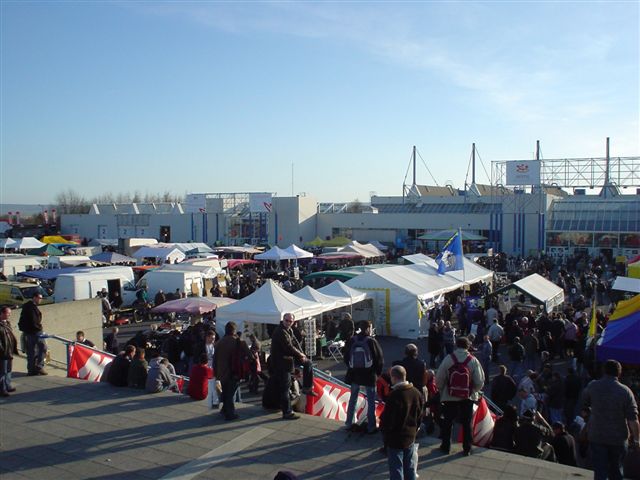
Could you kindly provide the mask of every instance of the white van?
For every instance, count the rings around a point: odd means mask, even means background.
[[[55,281],[54,298],[56,303],[94,298],[104,288],[108,291],[110,302],[114,297],[114,293],[118,292],[123,302],[123,306],[131,305],[136,299],[133,270],[129,267],[115,267],[92,268],[82,269],[73,273],[59,275]]]
[[[13,255],[11,256],[4,256],[0,257],[0,271],[10,280],[15,280],[18,274],[22,272],[29,271],[42,268],[42,262],[46,260],[46,257],[39,257],[20,255]]]
[[[137,287],[140,288],[146,285],[149,298],[151,302],[160,289],[166,294],[173,293],[180,289],[180,293],[184,292],[189,296],[193,295],[198,296],[202,296],[204,288],[204,277],[202,273],[198,271],[189,271],[167,270],[160,269],[147,272],[138,282]]]
[[[81,255],[65,255],[63,256],[52,256],[48,258],[48,263],[47,268],[52,269],[56,269],[70,267],[83,266],[91,263],[91,259],[89,257]]]

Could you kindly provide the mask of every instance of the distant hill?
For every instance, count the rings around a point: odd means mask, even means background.
[[[21,215],[29,216],[40,213],[44,210],[51,210],[52,206],[51,205],[37,204],[20,204],[0,203],[0,215],[5,215],[9,212],[16,213],[14,212],[19,211]]]

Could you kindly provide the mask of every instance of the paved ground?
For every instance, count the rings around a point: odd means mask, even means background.
[[[193,402],[188,397],[169,393],[151,395],[128,389],[117,389],[105,384],[97,384],[50,375],[46,377],[28,377],[18,373],[13,381],[18,391],[9,398],[0,400],[0,476],[2,480],[25,479],[110,479],[114,477],[164,479],[271,479],[279,469],[291,470],[304,479],[388,479],[385,458],[377,451],[381,437],[344,433],[340,423],[309,416],[293,422],[282,421],[278,413],[267,412],[257,405],[239,405],[240,421],[225,423],[217,413],[206,408],[203,402]],[[419,470],[421,477],[448,480],[468,478],[483,479],[548,479],[591,478],[591,472],[484,449],[476,449],[474,455],[464,458],[454,446],[452,455],[444,456],[437,449],[437,440],[433,438],[421,439]],[[25,363],[22,358],[16,361],[18,369]]]

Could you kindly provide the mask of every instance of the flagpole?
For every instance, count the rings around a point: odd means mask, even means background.
[[[461,251],[462,260],[463,282],[463,298],[466,298],[466,277],[465,273],[464,254],[464,250],[462,241],[463,237],[462,236],[461,229],[459,226],[458,230],[458,234],[460,239]]]

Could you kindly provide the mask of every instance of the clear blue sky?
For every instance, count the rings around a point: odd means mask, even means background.
[[[372,190],[381,195],[400,195],[412,145],[416,146],[438,182],[463,187],[473,141],[488,171],[492,160],[532,159],[536,138],[541,140],[543,158],[604,156],[605,137],[611,136],[613,156],[639,155],[639,2],[137,2],[1,1],[1,203],[48,203],[62,190],[71,188],[88,197],[105,192],[203,192],[270,191],[289,196],[293,162],[295,193],[305,192],[321,201],[367,200]],[[418,170],[418,183],[434,184],[421,163]],[[478,180],[488,183],[481,166]]]

